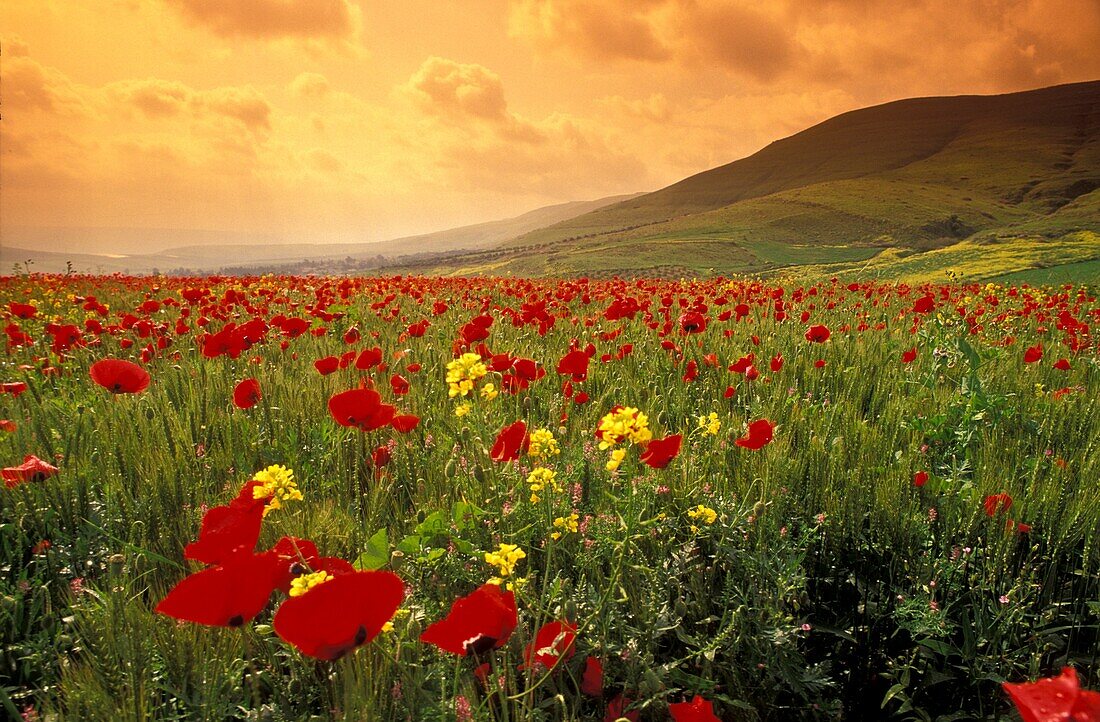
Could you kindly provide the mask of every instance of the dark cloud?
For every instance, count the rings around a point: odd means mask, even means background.
[[[289,38],[308,39],[347,39],[355,34],[357,27],[357,9],[346,0],[164,0],[170,5],[178,9],[187,19],[222,36],[261,39]]]

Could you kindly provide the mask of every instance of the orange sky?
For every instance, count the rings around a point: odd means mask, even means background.
[[[766,3],[740,0],[6,0],[0,6],[0,97],[3,103],[0,208],[3,229],[50,226],[213,229],[307,241],[375,240],[510,215],[551,203],[657,188],[697,171],[727,162],[839,112],[905,96],[1003,92],[1100,77],[1100,4],[1094,0],[790,0]]]

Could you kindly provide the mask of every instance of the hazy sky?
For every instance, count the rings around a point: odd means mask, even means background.
[[[751,153],[769,142],[843,111],[908,96],[1003,92],[1100,77],[1100,1],[1086,0],[466,0],[5,0],[0,6],[0,96],[2,100],[0,210],[3,225],[209,229],[278,234],[297,240],[372,240],[507,216],[545,204],[651,189]]]

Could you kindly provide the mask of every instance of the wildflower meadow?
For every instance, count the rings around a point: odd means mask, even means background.
[[[0,278],[5,349],[0,374],[0,638],[0,703],[9,719],[46,720],[881,720],[1098,720],[1100,623],[1100,305],[1090,287],[751,280],[540,280],[515,278],[145,277],[30,274]]]

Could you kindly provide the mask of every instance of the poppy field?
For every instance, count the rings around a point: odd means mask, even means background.
[[[33,720],[829,720],[1100,720],[1100,636],[1100,302],[1086,286],[735,280],[544,280],[507,278],[109,277],[35,274],[0,278],[5,350],[0,371],[0,676],[6,717]]]

